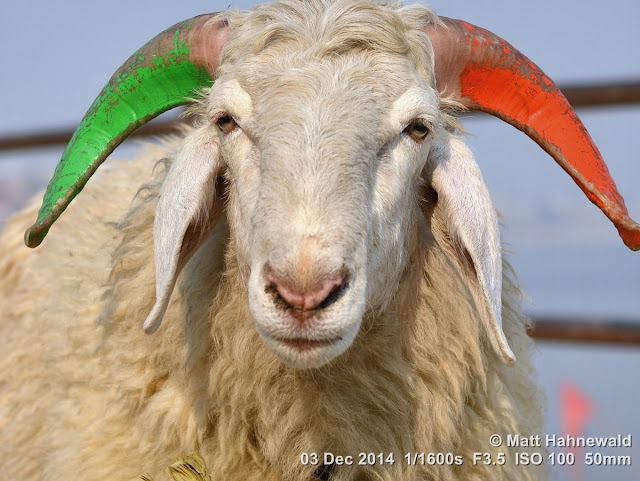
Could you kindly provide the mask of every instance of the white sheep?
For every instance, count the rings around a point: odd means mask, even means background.
[[[282,1],[247,11],[200,17],[184,22],[156,37],[117,72],[87,114],[55,174],[66,186],[51,184],[37,223],[25,236],[34,247],[112,149],[136,127],[162,110],[183,102],[195,84],[204,88],[203,69],[216,78],[195,104],[196,126],[163,147],[151,145],[134,163],[114,162],[101,169],[35,253],[19,245],[20,231],[36,210],[34,205],[13,218],[0,241],[0,437],[0,464],[7,479],[132,479],[142,472],[157,474],[178,457],[196,449],[204,456],[214,480],[524,480],[545,478],[545,468],[515,464],[515,452],[540,449],[491,447],[491,434],[529,436],[541,432],[543,401],[529,362],[530,341],[509,265],[503,259],[496,215],[484,182],[451,112],[463,106],[489,111],[522,129],[550,153],[609,216],[630,248],[640,248],[640,228],[630,219],[607,172],[588,170],[565,139],[580,143],[588,164],[605,165],[575,115],[549,79],[500,38],[463,22],[441,19],[425,8],[379,5],[363,1]],[[147,84],[171,98],[160,106],[139,93]],[[519,107],[526,96],[540,103],[546,117]],[[527,89],[525,95],[509,83],[512,75]],[[127,121],[118,121],[119,109],[128,112]],[[86,165],[70,165],[84,155]],[[96,140],[95,129],[109,134]]]

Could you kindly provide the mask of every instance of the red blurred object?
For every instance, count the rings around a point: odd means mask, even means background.
[[[583,390],[578,386],[566,380],[560,387],[560,424],[564,436],[569,436],[574,438],[583,436],[585,427],[587,423],[593,416],[595,408],[591,400]],[[572,477],[577,480],[583,479],[582,470],[583,463],[579,462],[582,458],[581,447],[566,446],[566,451],[574,454],[576,461],[571,467]]]

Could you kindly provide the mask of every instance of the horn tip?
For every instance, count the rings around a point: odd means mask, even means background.
[[[622,240],[627,247],[633,251],[640,251],[640,225],[632,219],[626,215],[621,218],[615,218],[614,223]]]
[[[640,228],[636,230],[628,230],[620,231],[620,235],[624,243],[627,247],[633,251],[640,251]]]
[[[26,230],[24,236],[24,242],[27,247],[31,248],[35,248],[40,245],[47,234],[49,229],[49,226],[42,222],[37,222]]]

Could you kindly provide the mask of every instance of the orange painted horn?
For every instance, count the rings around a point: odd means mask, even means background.
[[[469,109],[487,112],[523,131],[556,160],[559,165],[568,173],[593,203],[613,222],[625,244],[632,250],[640,250],[640,225],[632,220],[602,157],[583,124],[567,100],[552,80],[524,55],[497,35],[463,21],[440,17],[444,25],[428,26],[427,32],[432,42],[435,54],[436,84],[442,95],[455,99]]]

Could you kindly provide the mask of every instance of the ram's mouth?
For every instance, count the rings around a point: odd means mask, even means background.
[[[258,331],[267,348],[271,350],[279,360],[288,366],[298,369],[304,369],[317,368],[328,363],[346,351],[355,338],[361,323],[357,322],[347,328],[340,329],[335,326],[331,329],[324,329],[324,333],[309,329],[302,333],[299,329],[284,328],[280,326],[279,332],[270,332],[261,325],[257,324]]]
[[[297,338],[276,338],[276,341],[286,346],[299,352],[303,352],[334,345],[342,340],[342,337],[337,337],[332,339],[319,339]]]

